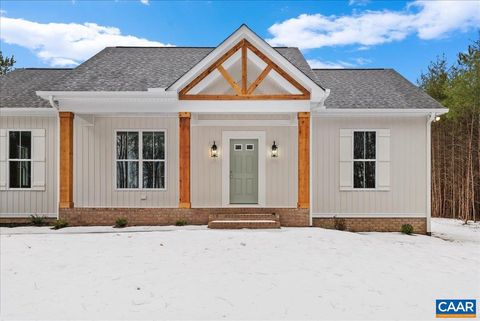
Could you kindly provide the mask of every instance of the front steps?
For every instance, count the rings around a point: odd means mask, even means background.
[[[245,228],[250,229],[269,229],[280,228],[280,224],[279,215],[274,213],[270,214],[210,214],[209,219],[208,227],[214,229],[241,229]]]

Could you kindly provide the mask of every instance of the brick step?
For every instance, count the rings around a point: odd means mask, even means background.
[[[249,220],[243,219],[245,220],[234,219],[236,220],[212,220],[208,222],[208,227],[212,229],[241,229],[245,228],[250,229],[269,229],[280,228],[280,222],[273,220]]]
[[[228,220],[226,221],[245,220],[272,220],[278,222],[279,222],[279,215],[274,213],[254,213],[256,214],[248,213],[238,213],[222,214],[216,213],[218,214],[210,214],[209,217],[209,221],[221,221]]]

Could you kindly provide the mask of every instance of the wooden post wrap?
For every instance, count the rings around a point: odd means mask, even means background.
[[[188,112],[180,112],[179,115],[179,208],[191,208],[190,197],[190,122],[191,114]]]
[[[73,195],[73,124],[74,114],[70,112],[59,112],[60,124],[60,199],[59,208],[74,208]]]
[[[309,208],[310,202],[310,140],[310,112],[299,112],[298,115],[298,200],[297,207],[305,209]]]

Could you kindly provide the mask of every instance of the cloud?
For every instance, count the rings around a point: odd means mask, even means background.
[[[349,0],[348,4],[350,5],[348,6],[352,6],[356,5],[360,6],[364,6],[370,3],[370,0]]]
[[[307,61],[311,68],[324,69],[335,69],[350,68],[360,66],[373,62],[369,59],[364,58],[360,57],[361,58],[353,58],[349,59],[353,62],[349,62],[340,60],[334,62],[332,61],[325,61],[317,59],[308,59]]]
[[[309,59],[307,61],[311,68],[318,69],[341,69],[354,66],[352,64],[342,61],[333,62],[329,61],[323,61],[316,59]]]
[[[331,46],[354,45],[365,47],[402,40],[415,33],[420,39],[427,40],[445,37],[456,31],[465,31],[472,28],[477,28],[480,23],[480,3],[476,1],[416,1],[408,4],[403,11],[392,11],[388,10],[378,11],[367,10],[350,15],[338,16],[325,16],[321,14],[302,14],[298,16],[273,25],[268,30],[274,37],[266,40],[273,46],[294,46],[304,49],[318,48]]]
[[[149,5],[149,3],[150,5],[149,0],[140,0],[141,3],[145,5]]]
[[[107,46],[168,46],[170,45],[137,37],[130,35],[123,35],[119,29],[115,27],[103,26],[93,23],[86,23],[82,24],[74,23],[39,23],[23,19],[11,18],[2,16],[0,27],[0,39],[6,43],[21,46],[30,49],[43,61],[52,66],[69,66],[76,65],[87,59]]]

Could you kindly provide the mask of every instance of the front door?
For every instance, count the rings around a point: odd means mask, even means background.
[[[230,139],[230,204],[258,204],[258,139]]]

